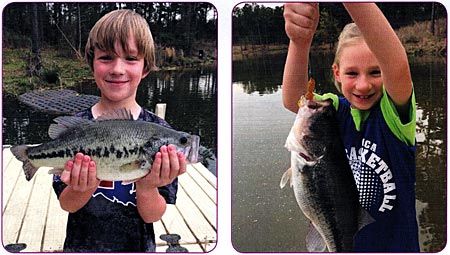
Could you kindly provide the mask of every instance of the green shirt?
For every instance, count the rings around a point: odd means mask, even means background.
[[[390,98],[387,93],[383,86],[383,95],[381,98],[380,105],[382,112],[384,118],[389,128],[394,135],[403,142],[409,145],[415,145],[416,121],[416,104],[414,91],[413,90],[410,102],[409,122],[404,124],[401,120],[397,110],[394,103]],[[357,130],[360,131],[361,127],[364,123],[367,118],[370,114],[371,110],[361,110],[354,108],[351,109],[351,114]],[[322,95],[315,94],[315,99],[319,100],[332,99],[335,109],[337,110],[339,106],[339,101],[337,95],[332,93],[327,93]]]

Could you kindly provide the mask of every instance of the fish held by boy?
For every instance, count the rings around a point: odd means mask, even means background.
[[[353,251],[353,238],[360,229],[374,221],[370,215],[360,206],[358,192],[339,132],[339,128],[335,110],[331,100],[321,101],[303,98],[296,119],[288,137],[285,146],[291,153],[291,167],[284,174],[280,183],[282,189],[289,180],[291,188],[293,187],[296,199],[305,216],[312,222],[306,238],[306,245],[309,252],[323,252],[327,247],[330,252],[336,252]]]
[[[161,146],[171,144],[175,145],[177,152],[182,152],[186,157],[189,163],[196,163],[198,159],[199,137],[175,130],[150,122],[135,120],[129,111],[123,109],[112,113],[104,114],[94,121],[71,116],[63,116],[53,119],[57,124],[51,124],[48,130],[51,141],[35,146],[18,145],[11,147],[11,151],[16,158],[23,162],[23,169],[27,180],[31,180],[38,169],[43,166],[54,167],[48,173],[59,174],[64,170],[64,164],[79,152],[90,156],[96,163],[97,179],[111,181],[121,181],[129,182],[145,176],[150,170],[155,154],[159,151]]]

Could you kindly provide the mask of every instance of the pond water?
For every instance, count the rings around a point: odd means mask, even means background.
[[[141,82],[137,94],[137,102],[144,108],[154,111],[157,103],[167,103],[165,119],[174,129],[200,135],[201,151],[203,163],[211,172],[216,173],[217,133],[217,70],[212,67],[193,69],[179,71],[165,71],[153,72]],[[3,96],[3,145],[41,143],[49,140],[47,132],[49,126],[57,115],[38,112],[14,99]],[[72,89],[82,94],[101,96],[94,82],[85,82]]]
[[[281,84],[285,58],[285,54],[272,56],[262,56],[256,59],[233,62],[233,104],[232,219],[232,239],[234,247],[241,252],[306,252],[305,239],[309,224],[295,201],[293,190],[288,187],[280,189],[279,184],[283,173],[289,168],[290,154],[283,146],[296,115],[283,108],[281,98]],[[417,168],[416,199],[417,217],[419,224],[419,234],[421,250],[425,252],[438,252],[444,248],[447,237],[446,226],[447,199],[446,195],[447,179],[447,75],[445,59],[435,58],[411,58],[411,65],[417,104],[417,149],[416,162]],[[312,55],[311,60],[313,68],[312,75],[316,80],[316,93],[337,92],[333,85],[331,72],[332,54]]]

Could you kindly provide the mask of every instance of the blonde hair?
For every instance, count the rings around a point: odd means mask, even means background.
[[[364,40],[363,36],[361,32],[355,23],[349,23],[344,27],[339,36],[334,60],[333,65],[337,65],[337,67],[339,67],[340,59],[343,49],[348,46],[354,45],[361,42],[361,40]],[[339,92],[341,92],[341,84],[335,78],[334,83]]]
[[[85,58],[92,71],[93,69],[94,51],[96,48],[106,52],[115,53],[115,44],[117,41],[126,53],[129,50],[127,42],[130,34],[133,34],[136,42],[139,56],[144,56],[144,73],[156,69],[155,62],[155,49],[152,35],[148,23],[142,16],[131,10],[123,9],[121,10],[116,10],[108,13],[98,20],[90,32],[85,49]]]

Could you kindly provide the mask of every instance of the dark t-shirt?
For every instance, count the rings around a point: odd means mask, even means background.
[[[109,182],[111,181],[102,181],[87,204],[75,213],[69,213],[64,248],[64,252],[151,252],[155,251],[155,235],[152,223],[145,223],[139,215],[136,205],[136,191],[134,183],[123,185],[121,181]],[[175,179],[171,184],[159,188],[159,192],[165,199],[168,204],[175,204],[178,185],[178,179]],[[154,114],[147,110],[142,109],[138,119],[159,124],[166,127],[171,127],[168,123]],[[60,176],[55,175],[53,185],[54,190],[58,198],[67,185],[60,181]],[[91,108],[74,115],[81,118],[93,119]]]
[[[382,108],[379,103],[372,108],[366,120],[358,131],[351,115],[352,110],[349,102],[344,98],[339,98],[338,116],[340,123],[340,130],[345,146],[348,157],[360,195],[360,203],[371,215],[376,221],[365,227],[355,236],[355,252],[419,252],[418,231],[415,206],[415,175],[416,171],[415,160],[416,145],[409,145],[402,141],[392,132],[385,119]]]

